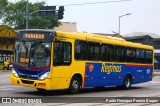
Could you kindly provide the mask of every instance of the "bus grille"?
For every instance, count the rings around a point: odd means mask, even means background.
[[[22,83],[27,84],[33,84],[34,82],[34,81],[22,80],[21,81]]]
[[[25,74],[37,75],[38,74],[42,72],[43,71],[37,71],[39,70],[34,71],[26,70],[21,70],[20,68],[19,72]]]

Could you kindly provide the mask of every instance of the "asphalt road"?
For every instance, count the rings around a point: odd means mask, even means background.
[[[1,70],[0,73],[0,97],[21,97],[23,98],[28,97],[35,98],[39,97],[47,100],[52,103],[40,104],[23,104],[23,105],[28,106],[28,105],[37,106],[44,106],[42,105],[49,106],[73,106],[77,105],[82,106],[149,106],[159,106],[160,104],[156,103],[148,102],[150,103],[143,102],[145,103],[126,103],[126,101],[122,103],[123,102],[118,103],[113,101],[110,101],[113,103],[106,103],[106,99],[114,99],[118,98],[123,99],[127,99],[131,97],[134,97],[130,99],[132,99],[138,97],[154,97],[154,98],[158,97],[160,103],[160,76],[155,76],[152,81],[145,83],[135,85],[134,84],[130,90],[123,90],[119,89],[116,87],[96,88],[96,89],[91,88],[87,89],[83,89],[79,94],[70,94],[65,90],[54,91],[50,91],[46,93],[40,93],[35,89],[26,87],[18,86],[14,86],[10,84],[10,71],[5,71]],[[1,105],[6,105],[17,106],[17,105],[21,106],[22,104],[0,104]],[[140,99],[144,99],[142,98],[137,98]],[[110,98],[113,97],[115,98]],[[123,97],[125,98],[120,98]],[[64,102],[66,103],[61,103]]]

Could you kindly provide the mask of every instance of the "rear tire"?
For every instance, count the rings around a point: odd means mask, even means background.
[[[125,78],[123,87],[125,88],[123,89],[130,89],[131,87],[132,80],[130,76],[128,74]]]
[[[75,94],[79,92],[80,91],[81,83],[82,83],[79,77],[75,76],[76,77],[73,77],[70,83],[69,90],[70,93]]]

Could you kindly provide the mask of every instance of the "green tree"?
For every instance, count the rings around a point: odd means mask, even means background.
[[[2,18],[4,12],[6,7],[8,4],[8,0],[0,0],[0,18]]]
[[[25,19],[26,13],[26,0],[21,0],[14,3],[12,2],[9,2],[5,9],[5,11],[2,15],[3,18],[1,18],[3,22],[4,23],[9,26],[12,27],[14,27],[14,29],[25,29],[26,23],[26,17]],[[37,29],[37,28],[44,29],[52,29],[56,26],[59,26],[60,22],[58,20],[56,11],[52,16],[50,16],[42,17],[38,16],[38,12],[39,8],[45,5],[46,3],[43,1],[44,2],[28,3],[29,7],[29,21],[28,25],[29,29],[34,29],[32,28]]]

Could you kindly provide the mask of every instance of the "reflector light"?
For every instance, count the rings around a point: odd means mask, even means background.
[[[46,86],[46,84],[44,83],[38,83],[38,86]]]

